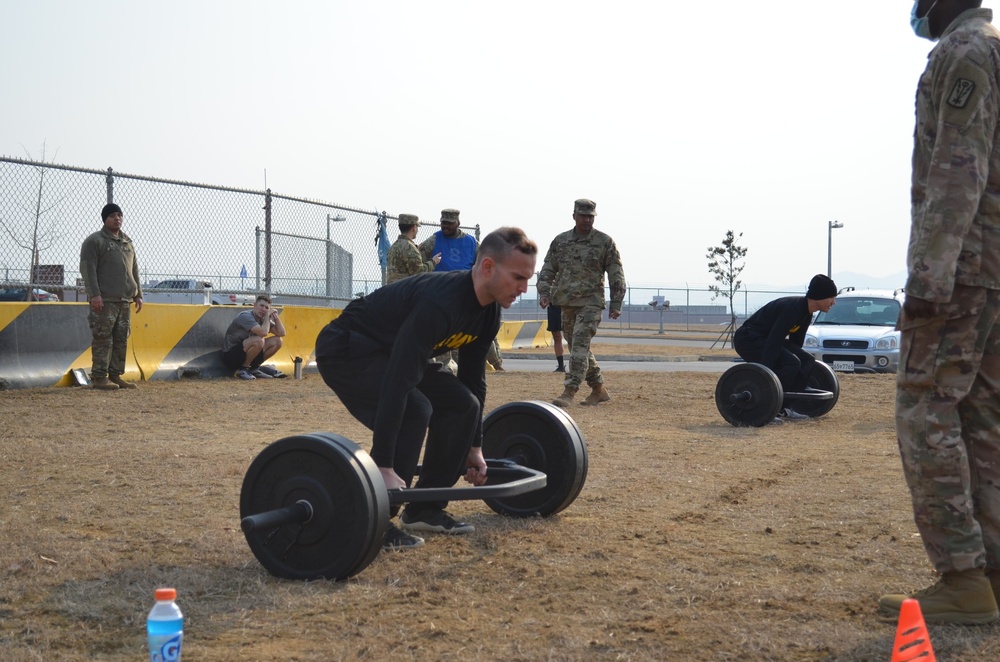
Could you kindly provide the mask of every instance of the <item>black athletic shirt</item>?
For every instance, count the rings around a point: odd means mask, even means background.
[[[470,270],[417,274],[378,289],[366,296],[352,301],[337,318],[321,331],[317,339],[316,359],[345,358],[344,331],[349,331],[351,358],[382,351],[390,356],[379,398],[379,404],[373,431],[372,456],[393,457],[407,395],[421,380],[431,357],[455,349],[459,350],[458,379],[468,387],[484,407],[486,394],[485,361],[489,349],[501,326],[501,307],[495,302],[482,307],[476,297]],[[473,439],[473,447],[482,445],[482,425],[480,420]]]
[[[764,341],[761,360],[761,364],[773,368],[786,338],[797,347],[802,348],[811,317],[806,297],[793,296],[780,298],[767,303],[744,322],[737,333],[743,335],[745,340],[757,343]]]

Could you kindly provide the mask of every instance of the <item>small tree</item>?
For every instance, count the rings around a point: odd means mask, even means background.
[[[742,233],[737,235],[731,230],[726,233],[725,238],[720,246],[710,247],[706,256],[709,260],[708,267],[717,284],[708,286],[713,293],[713,301],[720,296],[728,298],[731,317],[730,323],[719,339],[736,330],[736,318],[734,299],[742,284],[739,278],[745,266],[743,262],[749,249],[737,245],[737,240],[742,237]]]
[[[0,218],[0,228],[8,235],[15,245],[29,252],[30,260],[27,279],[28,287],[27,300],[31,300],[31,283],[37,279],[37,269],[42,251],[50,248],[59,237],[58,228],[59,219],[42,219],[45,215],[54,210],[65,199],[65,195],[52,202],[45,200],[44,176],[47,170],[43,165],[36,168],[39,174],[37,194],[32,202],[32,209],[18,204],[32,219],[30,237],[20,234],[13,222]],[[46,145],[43,141],[41,162],[46,163]],[[25,150],[30,161],[32,156]]]

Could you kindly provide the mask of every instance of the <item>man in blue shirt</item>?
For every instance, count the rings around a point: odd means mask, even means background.
[[[424,261],[431,259],[436,253],[441,253],[441,259],[434,271],[442,271],[465,270],[471,269],[475,262],[478,245],[476,239],[460,229],[459,209],[442,209],[440,221],[440,230],[420,244],[420,248]]]

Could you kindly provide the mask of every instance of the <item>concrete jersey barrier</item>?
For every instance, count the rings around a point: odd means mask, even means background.
[[[87,303],[5,303],[0,303],[0,390],[75,385],[72,371],[80,369],[89,374],[91,366],[91,335],[87,322]],[[129,381],[149,381],[191,377],[214,378],[231,376],[221,361],[221,347],[225,332],[233,318],[246,307],[145,304],[141,313],[132,315],[132,334],[129,340],[125,379]],[[305,370],[314,370],[315,340],[320,330],[341,313],[338,308],[284,307],[280,313],[287,332],[282,348],[267,362],[288,375],[293,375],[295,357],[302,357]],[[504,322],[498,337],[502,349],[547,346],[552,342],[541,321]]]

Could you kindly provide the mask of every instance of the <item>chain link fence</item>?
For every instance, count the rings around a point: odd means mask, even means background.
[[[397,218],[388,214],[274,193],[154,178],[117,172],[80,168],[0,156],[0,287],[40,288],[58,294],[62,300],[84,300],[79,264],[79,249],[86,236],[101,228],[100,209],[110,201],[123,208],[125,219],[123,230],[135,243],[144,289],[164,280],[206,282],[214,289],[246,295],[267,291],[285,304],[337,306],[384,284],[384,266],[380,260],[380,241],[391,242],[397,234]],[[479,238],[479,227],[465,228]],[[427,235],[426,227],[437,224],[422,223],[421,234]]]
[[[124,230],[136,244],[143,288],[170,279],[174,284],[181,279],[210,284],[215,290],[249,297],[267,291],[283,305],[343,306],[346,301],[373,291],[384,283],[384,267],[380,261],[379,242],[386,241],[385,248],[398,235],[397,218],[388,214],[273,193],[154,178],[105,170],[94,170],[0,156],[0,288],[22,287],[39,288],[59,295],[62,300],[85,300],[79,270],[79,249],[85,237],[101,228],[100,209],[109,201],[121,206],[125,215]],[[709,289],[629,287],[622,318],[611,323],[621,329],[654,325],[717,325],[729,322],[728,300],[715,298]],[[799,292],[739,291],[733,305],[741,319],[771,299]],[[544,320],[533,286],[505,315],[506,320]],[[421,223],[419,242],[437,230],[437,223]],[[480,240],[480,226],[463,228]]]

